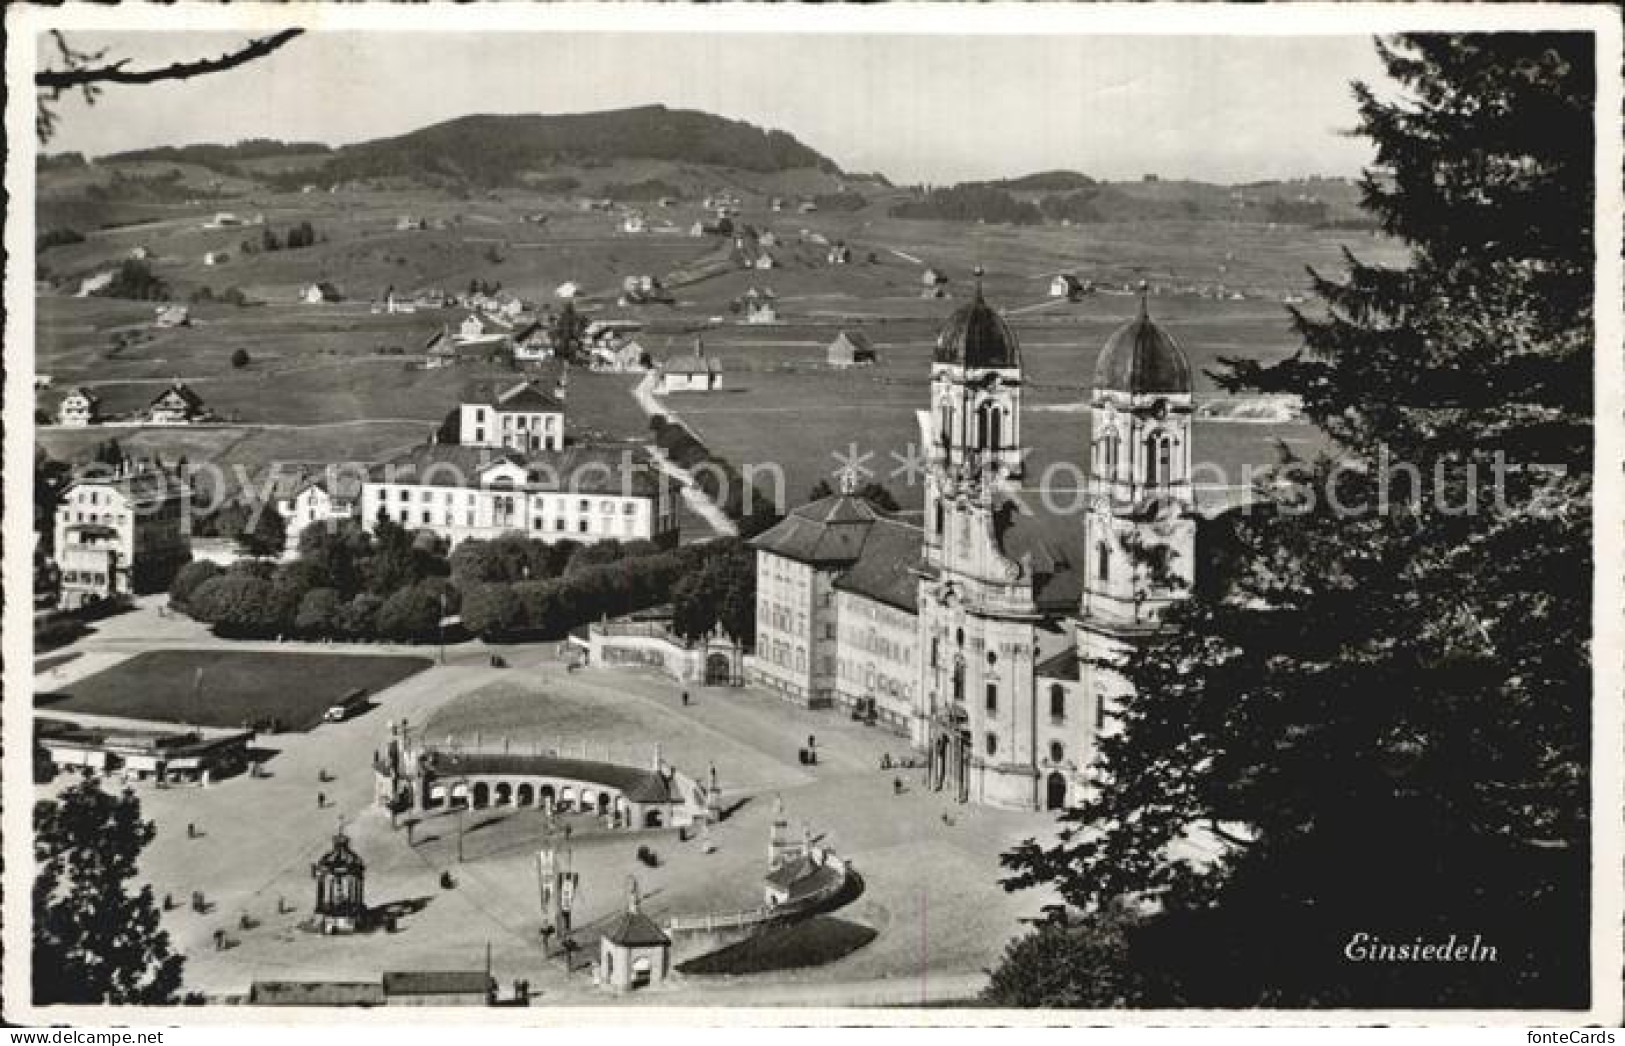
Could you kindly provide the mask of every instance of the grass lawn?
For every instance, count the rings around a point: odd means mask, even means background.
[[[867,926],[827,916],[816,916],[809,919],[769,929],[758,935],[715,952],[681,964],[677,969],[686,974],[739,975],[824,965],[841,959],[870,943],[877,935],[877,931]]]
[[[40,695],[35,699],[56,711],[106,715],[218,727],[238,727],[251,720],[269,715],[280,718],[286,730],[305,731],[317,725],[334,700],[356,686],[374,695],[431,665],[431,660],[419,657],[300,653],[168,650],[146,652],[87,678],[58,693]],[[202,671],[201,695],[193,696],[197,672]]]
[[[63,653],[49,655],[35,659],[34,670],[37,675],[70,662],[81,655],[77,650]]]

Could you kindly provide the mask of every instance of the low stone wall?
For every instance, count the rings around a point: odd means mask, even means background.
[[[669,916],[664,923],[665,931],[672,941],[672,962],[676,964],[704,956],[748,939],[770,927],[796,921],[817,913],[848,886],[852,878],[852,870],[849,862],[827,849],[813,850],[815,858],[822,867],[835,869],[838,873],[820,890],[789,903],[778,905],[766,905],[742,911]]]

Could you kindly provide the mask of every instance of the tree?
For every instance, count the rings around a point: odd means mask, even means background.
[[[337,629],[338,617],[343,604],[338,591],[327,586],[308,590],[301,598],[294,617],[294,629],[298,634],[319,638],[332,635]]]
[[[167,283],[154,273],[149,263],[141,259],[127,258],[120,263],[109,283],[93,293],[101,297],[148,301],[168,301],[172,295]]]
[[[510,584],[472,584],[463,591],[461,617],[463,626],[474,634],[487,639],[502,636],[519,628],[524,618],[524,608]]]
[[[583,350],[585,332],[588,321],[575,310],[573,302],[567,301],[555,315],[551,332],[553,346],[559,358],[567,361],[577,359]]]
[[[244,525],[233,535],[240,549],[247,555],[258,558],[280,555],[287,548],[286,520],[274,506],[267,502],[254,509],[249,509]]]
[[[343,606],[337,613],[335,625],[340,634],[348,638],[363,639],[375,636],[377,615],[382,603],[378,597],[363,591]]]
[[[688,640],[698,640],[718,627],[748,648],[754,645],[756,604],[756,568],[754,552],[741,543],[733,542],[730,547],[720,548],[672,586],[673,630]]]
[[[1150,995],[1148,977],[1131,955],[1129,931],[1137,922],[1130,912],[1115,910],[1087,923],[1075,925],[1062,921],[1042,924],[1025,936],[1009,942],[981,997],[984,1002],[1003,1008],[1120,1008],[1141,1004]]]
[[[303,28],[292,28],[250,40],[240,48],[211,59],[173,63],[167,66],[147,69],[130,69],[128,59],[108,62],[106,49],[95,52],[85,52],[72,47],[60,31],[52,30],[50,34],[57,48],[54,64],[34,74],[38,91],[36,113],[36,134],[42,146],[53,137],[58,120],[54,107],[64,91],[79,90],[87,105],[93,105],[107,84],[139,85],[211,74],[234,68],[270,54],[304,32]]]
[[[418,584],[398,590],[383,601],[377,613],[376,626],[378,634],[387,638],[411,640],[433,637],[440,619],[440,594],[437,590]]]
[[[89,776],[62,792],[58,799],[37,801],[33,817],[36,870],[33,891],[33,990],[35,1004],[159,1004],[176,1002],[185,957],[173,953],[149,885],[131,894],[126,884],[137,875],[140,853],[155,836],[153,822],[141,820],[139,800],[128,789],[116,797],[103,792],[97,779]]]
[[[1155,895],[1162,911],[1140,931],[1181,942],[1145,951],[1168,976],[1147,1001],[1197,1005],[1584,1006],[1587,998],[1590,671],[1589,638],[1591,547],[1591,40],[1580,34],[1409,36],[1381,46],[1382,61],[1411,97],[1389,102],[1358,86],[1362,131],[1376,142],[1380,167],[1363,182],[1364,205],[1412,249],[1407,268],[1379,269],[1350,256],[1345,280],[1311,275],[1324,315],[1293,314],[1306,350],[1274,365],[1227,360],[1230,388],[1300,394],[1310,418],[1337,441],[1338,460],[1286,461],[1258,505],[1225,521],[1228,569],[1202,578],[1161,636],[1122,666],[1136,694],[1100,747],[1102,787],[1064,817],[1061,838],[1046,846],[1030,840],[1005,856],[1009,888],[1050,885],[1076,910],[1097,911],[1118,897]],[[1397,943],[1443,939],[1467,926],[1501,951],[1499,963],[1349,963],[1343,953],[1355,931]],[[1211,860],[1180,860],[1193,832],[1220,850]]]
[[[222,636],[260,637],[274,634],[282,625],[281,610],[271,582],[257,577],[227,574],[204,582],[193,593],[190,605],[192,616],[209,624]]]
[[[179,569],[171,583],[169,590],[170,604],[178,609],[185,609],[196,589],[209,580],[220,575],[222,569],[216,564],[207,560],[200,560],[186,564]]]
[[[243,348],[239,347],[233,351],[230,357],[230,363],[234,369],[241,369],[247,367],[251,361],[250,354]]]

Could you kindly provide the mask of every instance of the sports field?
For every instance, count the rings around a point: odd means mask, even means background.
[[[53,711],[104,715],[210,727],[237,727],[268,716],[280,719],[284,730],[308,731],[320,723],[324,712],[338,698],[358,686],[371,696],[431,666],[430,659],[410,656],[285,653],[271,651],[163,650],[145,652],[75,683],[62,692],[36,695],[36,703]]]

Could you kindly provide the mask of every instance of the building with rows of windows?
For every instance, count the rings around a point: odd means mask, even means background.
[[[66,484],[56,511],[53,552],[61,577],[60,605],[71,609],[111,598],[159,590],[168,585],[176,570],[189,559],[190,549],[186,517],[191,490],[182,478],[156,465],[125,465],[86,472]]]
[[[926,756],[928,785],[965,801],[1036,810],[1070,805],[1087,785],[1098,741],[1131,693],[1112,665],[1152,635],[1165,608],[1182,597],[1193,572],[1196,515],[1190,479],[1192,396],[1189,364],[1176,342],[1150,319],[1143,296],[1137,316],[1111,336],[1097,358],[1091,395],[1086,509],[1063,519],[1034,511],[1034,491],[1023,492],[1022,363],[1016,334],[984,300],[979,281],[974,299],[952,314],[939,335],[932,363],[930,407],[917,415],[927,460],[922,528],[884,518],[849,490],[800,508],[753,541],[758,561],[757,648],[746,669],[749,680],[809,706],[840,704],[905,730]]]
[[[674,546],[679,538],[676,503],[641,444],[582,445],[522,454],[514,450],[442,444],[422,445],[371,467],[361,489],[361,518],[369,525],[383,517],[410,529],[430,531],[454,546],[469,538],[490,539],[513,531],[547,541],[649,540]]]

